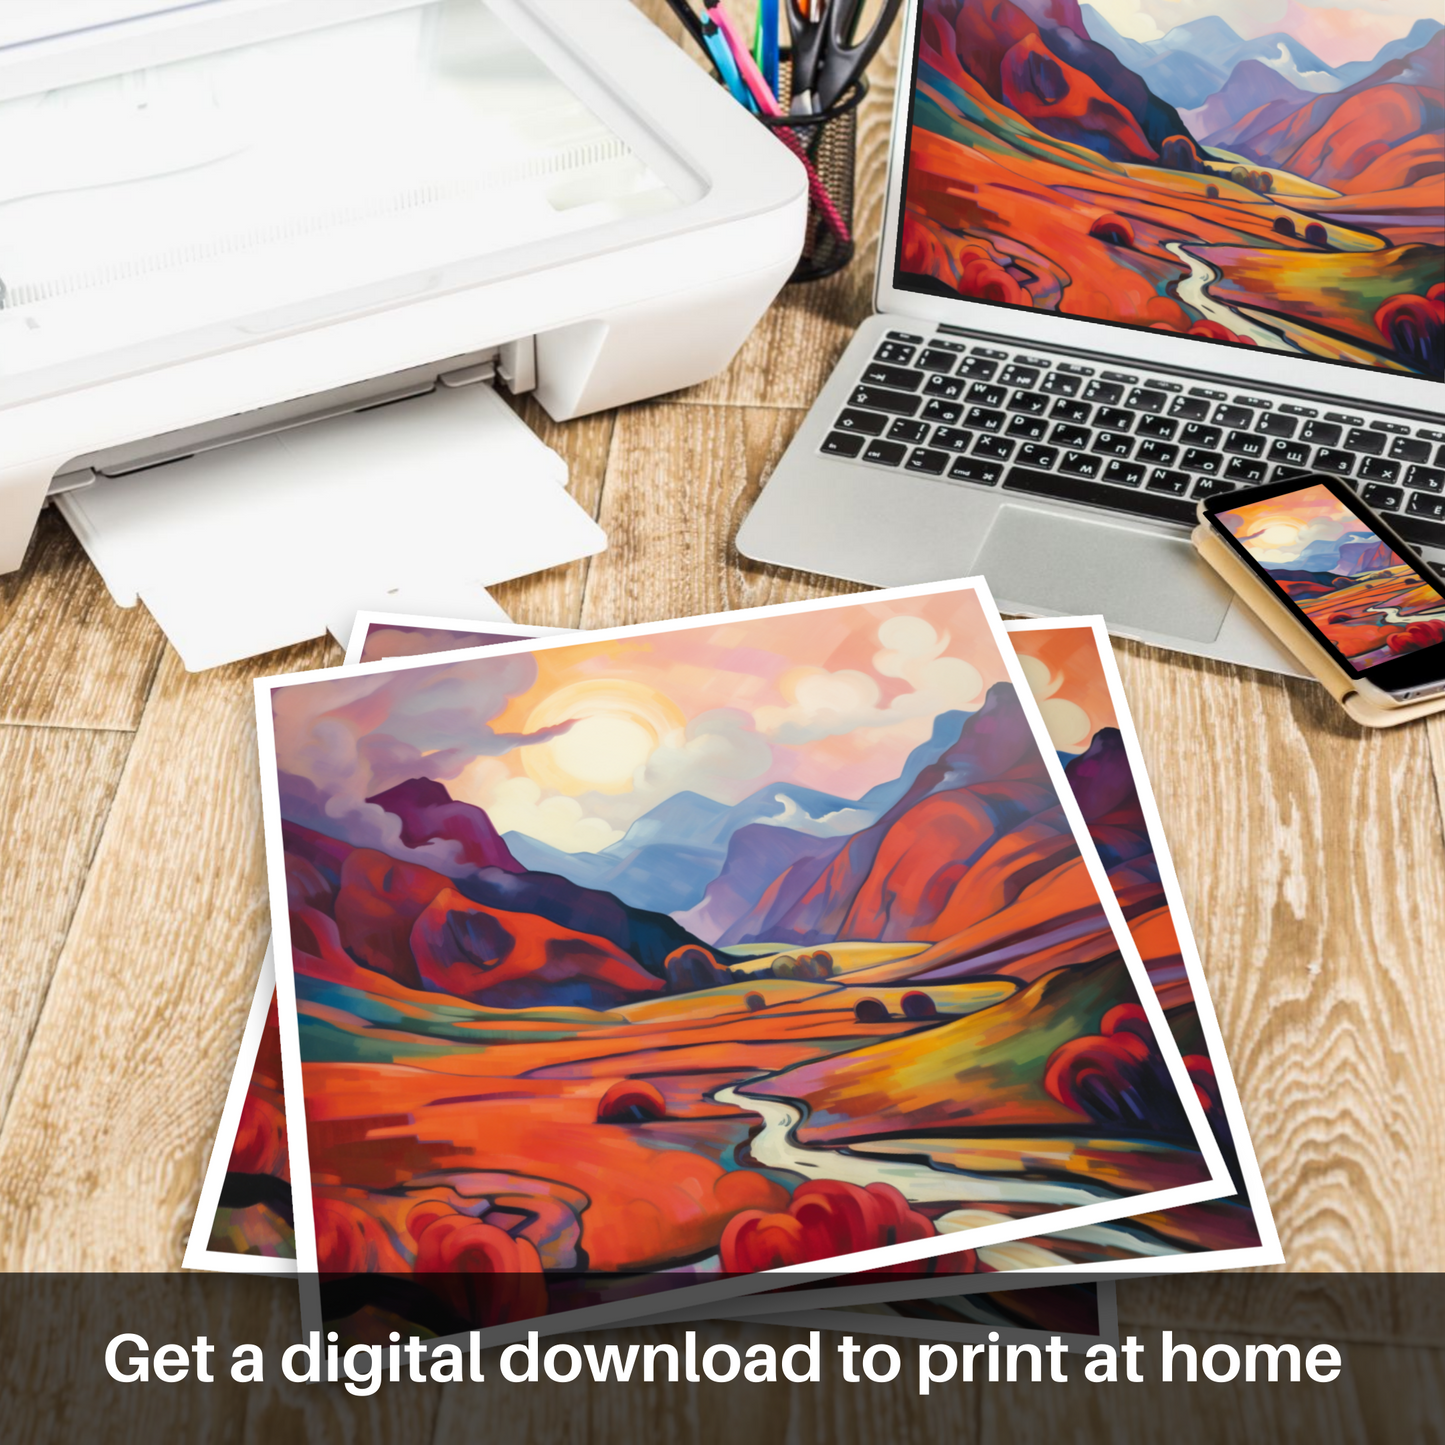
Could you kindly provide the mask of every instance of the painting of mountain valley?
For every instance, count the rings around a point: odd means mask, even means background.
[[[1445,29],[1436,0],[1325,5],[1316,0],[921,0],[908,154],[895,280],[899,288],[1054,312],[1440,379],[1445,373]]]
[[[1218,1193],[1178,1082],[1208,1085],[1154,1030],[1054,781],[1056,766],[976,591],[959,585],[586,638],[275,683],[268,694],[278,773],[272,868],[284,870],[304,1106],[311,1226],[327,1316],[361,1338],[405,1323],[434,1334],[528,1320],[624,1298],[912,1241],[937,1255],[900,1268],[950,1276],[1009,1268],[1006,1234],[1124,1215]]]

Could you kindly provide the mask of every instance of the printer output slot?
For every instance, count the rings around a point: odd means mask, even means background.
[[[440,385],[455,387],[501,380],[513,394],[533,389],[536,380],[535,347],[531,336],[495,347],[324,392],[296,398],[274,406],[238,414],[76,458],[53,477],[47,496],[54,496],[93,484],[97,476],[118,478],[221,447],[354,412],[361,412],[432,393]]]

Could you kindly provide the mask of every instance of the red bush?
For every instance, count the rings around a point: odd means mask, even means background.
[[[859,1022],[882,1022],[889,1020],[889,1013],[887,1008],[880,1000],[870,997],[866,997],[857,1001],[854,1008],[855,1020]]]
[[[1135,239],[1132,227],[1128,221],[1114,214],[1105,214],[1095,219],[1088,230],[1090,236],[1107,244],[1124,247],[1133,247]]]
[[[831,1257],[932,1236],[936,1229],[927,1217],[913,1210],[900,1192],[889,1184],[875,1183],[862,1187],[842,1181],[818,1180],[800,1184],[785,1212],[742,1211],[728,1222],[719,1246],[723,1267],[730,1272],[750,1272],[827,1259]],[[918,1265],[905,1265],[900,1270],[918,1270]]]
[[[1388,299],[1375,313],[1374,321],[1385,343],[1407,364],[1431,376],[1439,375],[1445,368],[1445,282],[1431,287],[1425,296],[1402,292]]]
[[[1237,333],[1217,321],[1202,319],[1194,321],[1189,327],[1187,335],[1216,340],[1223,340],[1248,345],[1255,345],[1253,338]]]
[[[901,1010],[905,1018],[914,1019],[931,1019],[937,1017],[937,1008],[932,999],[927,993],[917,990],[906,992],[901,1001]]]
[[[351,1202],[322,1194],[313,1194],[313,1211],[318,1267],[321,1274],[349,1274],[378,1271],[395,1271],[405,1267],[382,1222]]]
[[[1102,1019],[1099,1034],[1078,1037],[1060,1046],[1051,1056],[1046,1067],[1045,1087],[1053,1098],[1099,1125],[1133,1132],[1142,1130],[1173,1135],[1188,1132],[1187,1121],[1142,1007],[1126,1003],[1109,1010]]]
[[[667,1117],[665,1099],[655,1086],[643,1080],[623,1079],[610,1086],[599,1103],[597,1117],[598,1123],[634,1123]]]
[[[546,1286],[539,1254],[529,1239],[510,1234],[482,1220],[448,1210],[443,1204],[427,1201],[409,1213],[406,1226],[417,1242],[414,1271],[433,1294],[444,1300],[463,1319],[476,1328],[539,1316],[547,1311]]]
[[[1390,636],[1386,644],[1391,651],[1400,654],[1439,644],[1445,642],[1445,623],[1438,619],[1422,619],[1411,623],[1401,632]]]
[[[230,1172],[273,1175],[283,1179],[289,1179],[289,1168],[284,1111],[268,1097],[249,1091],[244,1101],[228,1167]]]

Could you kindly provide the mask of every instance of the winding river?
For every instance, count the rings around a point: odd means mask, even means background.
[[[1216,269],[1187,251],[1182,241],[1165,242],[1165,248],[1189,269],[1190,274],[1177,283],[1177,298],[1206,318],[1229,328],[1237,334],[1250,337],[1259,345],[1278,350],[1283,345],[1292,350],[1300,349],[1278,333],[1260,325],[1226,304],[1208,295],[1207,287],[1221,275]]]
[[[1026,1202],[1066,1207],[1081,1206],[1118,1197],[1114,1192],[1085,1184],[1000,1177],[938,1167],[925,1162],[874,1157],[840,1149],[808,1147],[795,1140],[794,1131],[803,1118],[802,1110],[789,1102],[765,1097],[743,1096],[730,1086],[715,1091],[714,1099],[762,1116],[764,1128],[748,1142],[751,1154],[765,1166],[842,1180],[862,1186],[877,1182],[891,1184],[913,1203],[976,1202]]]

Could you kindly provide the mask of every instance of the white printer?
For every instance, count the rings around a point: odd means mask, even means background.
[[[807,181],[797,160],[626,0],[9,0],[0,23],[0,573],[18,568],[42,504],[56,496],[121,603],[143,598],[158,615],[246,609],[328,556],[333,570],[260,632],[268,646],[319,633],[314,609],[366,606],[442,614],[459,603],[446,589],[458,558],[476,558],[505,530],[508,489],[546,474],[541,447],[489,387],[531,392],[558,421],[686,386],[722,370],[789,275],[802,245]],[[476,561],[468,586],[565,559],[507,537],[494,562]],[[228,644],[192,647],[187,665],[210,665],[257,641],[244,627]],[[601,546],[600,535],[552,547],[577,556]]]

